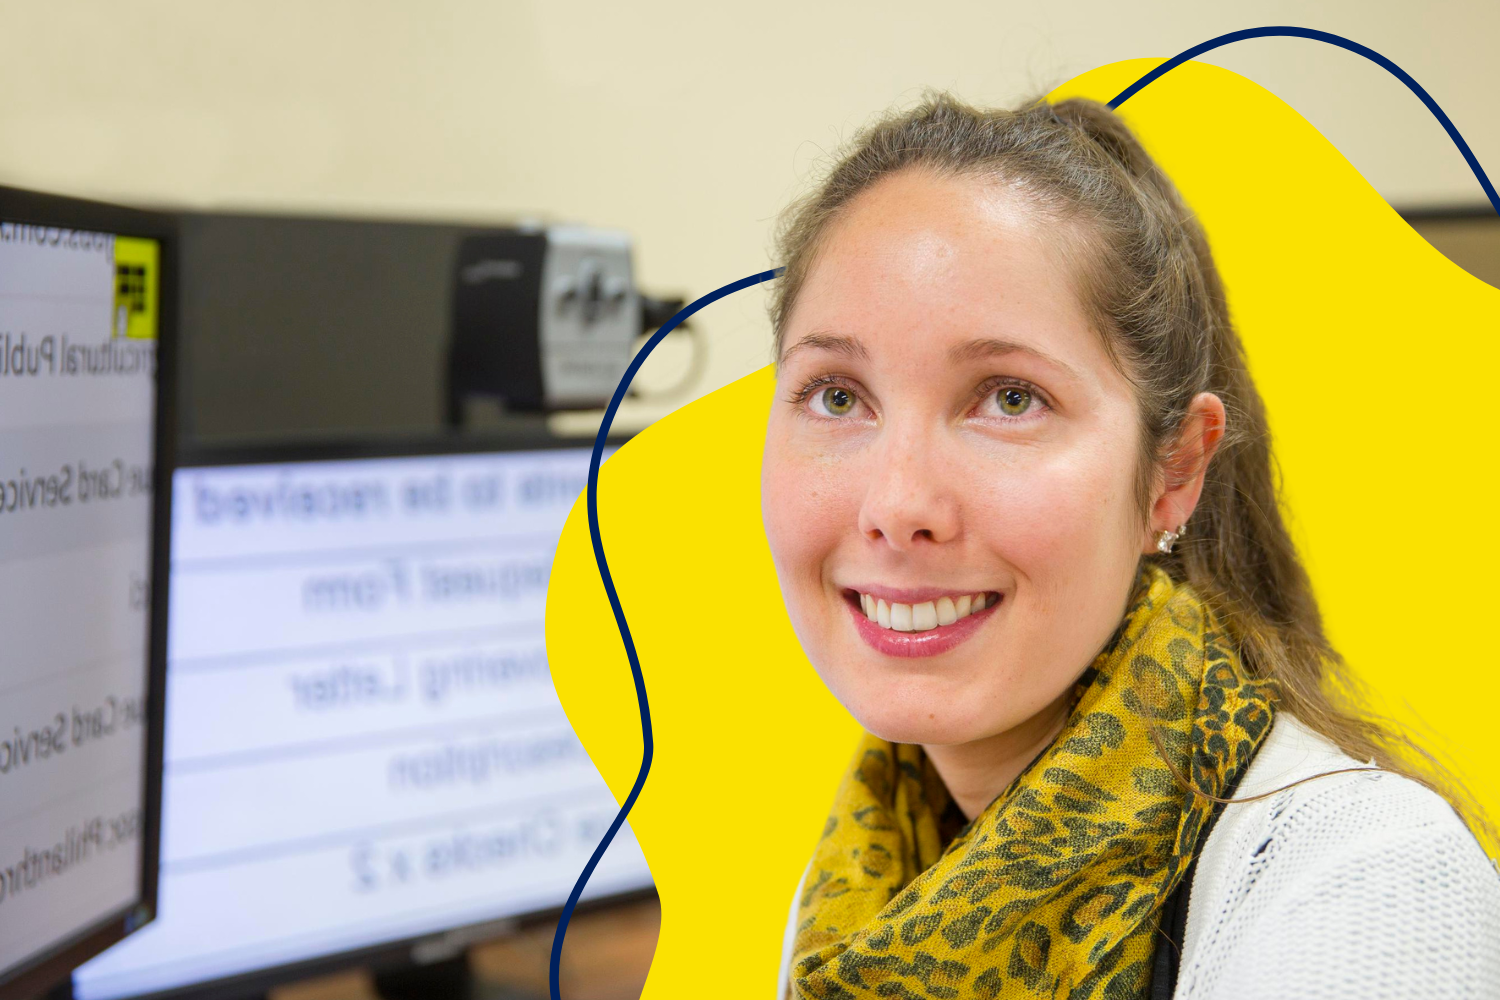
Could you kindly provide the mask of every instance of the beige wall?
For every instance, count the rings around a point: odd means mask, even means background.
[[[1170,54],[1225,31],[1268,24],[1294,24],[1343,34],[1388,56],[1412,74],[1442,104],[1490,170],[1500,177],[1500,119],[1492,111],[1500,70],[1491,53],[1500,31],[1500,3],[1484,0],[1430,6],[1392,1],[1216,4],[1106,0],[1022,4],[985,0],[828,4],[779,0],[736,5],[695,2],[485,2],[481,0],[261,0],[231,4],[212,0],[0,0],[0,183],[133,202],[492,219],[528,214],[627,228],[636,235],[639,278],[647,289],[698,294],[767,266],[770,223],[818,159],[869,115],[932,84],[980,103],[1002,103],[1116,59]],[[1400,82],[1353,54],[1302,39],[1257,39],[1206,56],[1271,88],[1322,130],[1393,204],[1479,203],[1480,188],[1438,126]],[[704,393],[767,362],[763,298],[754,292],[717,305],[701,320],[712,350]],[[646,386],[670,384],[684,358],[664,347],[640,375]],[[665,409],[641,404],[621,418],[635,424]]]

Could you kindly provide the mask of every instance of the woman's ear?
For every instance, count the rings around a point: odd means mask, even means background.
[[[1209,463],[1224,434],[1226,422],[1225,408],[1221,399],[1213,393],[1203,392],[1193,398],[1178,432],[1162,460],[1159,483],[1162,491],[1151,507],[1150,534],[1145,551],[1154,552],[1156,535],[1163,530],[1176,530],[1188,521],[1200,497]]]

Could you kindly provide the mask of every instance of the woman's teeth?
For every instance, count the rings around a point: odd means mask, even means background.
[[[943,597],[936,601],[913,605],[887,602],[864,593],[859,594],[860,604],[867,618],[883,627],[898,631],[926,631],[942,625],[949,625],[970,614],[984,609],[998,602],[1000,596],[992,591],[954,597]]]

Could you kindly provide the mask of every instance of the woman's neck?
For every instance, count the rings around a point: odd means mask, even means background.
[[[988,807],[1062,730],[1074,704],[1075,693],[1071,685],[1062,696],[1045,709],[1014,728],[977,741],[954,745],[923,745],[924,749],[954,800],[968,819],[972,820]]]

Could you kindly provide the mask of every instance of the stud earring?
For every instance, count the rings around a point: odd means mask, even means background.
[[[1158,534],[1156,546],[1162,554],[1170,554],[1176,541],[1185,533],[1185,524],[1179,526],[1176,531],[1165,529]]]

